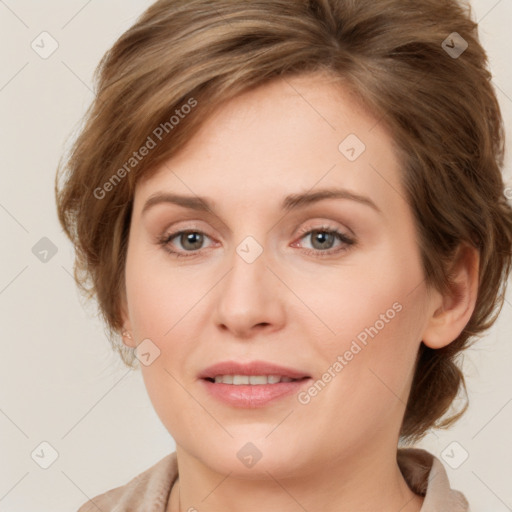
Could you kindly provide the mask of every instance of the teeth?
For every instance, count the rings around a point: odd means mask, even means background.
[[[233,378],[233,383],[234,385],[238,385],[249,384],[249,376],[238,375],[234,375]]]
[[[238,385],[248,385],[246,384],[256,385],[275,384],[281,382],[290,382],[294,380],[294,379],[288,377],[276,375],[264,375],[258,376],[236,375],[219,375],[215,377],[215,383],[220,383]]]

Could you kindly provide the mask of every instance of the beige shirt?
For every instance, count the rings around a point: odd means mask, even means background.
[[[149,512],[166,512],[171,488],[178,475],[176,452],[172,452],[124,485],[110,490],[90,500],[81,506],[78,512]],[[400,469],[406,481],[413,492],[425,497],[421,512],[470,512],[469,505],[463,494],[456,490],[451,489],[446,471],[439,459],[423,449],[411,448],[398,448],[397,459]]]

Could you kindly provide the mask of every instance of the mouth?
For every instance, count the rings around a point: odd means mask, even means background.
[[[201,372],[198,376],[209,395],[225,405],[240,408],[256,408],[263,407],[276,400],[298,393],[311,380],[311,376],[300,370],[277,365],[272,363],[257,361],[242,363],[227,361],[212,366]]]

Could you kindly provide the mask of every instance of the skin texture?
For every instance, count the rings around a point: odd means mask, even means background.
[[[159,358],[141,369],[148,394],[159,417],[175,441],[179,468],[180,510],[220,511],[299,510],[345,511],[366,510],[419,512],[423,499],[410,491],[396,464],[398,435],[411,383],[415,359],[421,341],[436,349],[453,341],[469,320],[476,298],[478,253],[471,250],[461,252],[453,295],[443,296],[425,285],[412,213],[399,182],[400,168],[392,149],[392,140],[380,123],[358,106],[346,89],[316,74],[276,80],[224,103],[180,153],[160,167],[154,175],[137,185],[129,237],[126,272],[125,327],[133,336],[124,343],[135,346],[148,337],[160,350]],[[197,373],[216,362],[264,360],[302,370],[317,380],[346,352],[359,333],[376,323],[397,302],[401,308],[306,406],[292,395],[255,410],[230,407],[208,396]],[[279,205],[287,194],[341,187],[370,198],[381,211],[349,199],[327,199],[286,213]],[[212,212],[197,212],[170,203],[156,205],[141,215],[147,198],[164,191],[212,199]],[[190,257],[175,258],[157,240],[182,228],[205,233],[204,239],[187,245],[187,238],[176,236],[167,246]],[[356,134],[367,148],[354,162],[349,161],[337,147],[350,134]],[[252,236],[264,250],[254,262],[248,264],[235,250],[247,236]],[[236,454],[249,441],[261,451],[261,460],[250,469],[242,464]],[[329,227],[357,240],[350,246],[335,237],[324,240],[306,232]],[[174,485],[169,510],[178,510],[178,489]],[[320,254],[345,249],[325,257]]]

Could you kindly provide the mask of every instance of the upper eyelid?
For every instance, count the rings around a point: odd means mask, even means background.
[[[345,230],[347,231],[346,236],[355,236],[351,229],[347,227],[340,227],[333,225],[329,225],[329,221],[322,221],[319,225],[310,226],[302,228],[293,236],[303,236],[310,233],[312,231],[340,231],[343,235]],[[188,227],[170,228],[166,228],[163,233],[162,237],[172,237],[185,232],[197,232],[205,235],[211,238],[216,238],[208,234],[209,231],[196,226],[186,226]]]
[[[299,221],[301,225],[312,223],[313,225],[306,228],[300,228],[300,234],[306,233],[312,230],[318,230],[323,229],[330,230],[347,231],[347,236],[351,236],[355,237],[355,234],[349,226],[342,222],[334,220],[325,220],[327,219],[318,220],[322,217],[319,217],[315,220]],[[204,229],[198,225],[194,225],[182,227],[174,227],[185,222],[189,222],[186,218],[185,220],[172,223],[171,225],[162,230],[165,233],[176,233],[186,231],[197,231],[206,234],[212,238],[216,238],[208,235],[208,229]],[[192,222],[197,222],[196,220],[192,220]],[[214,226],[215,230],[219,228]]]

